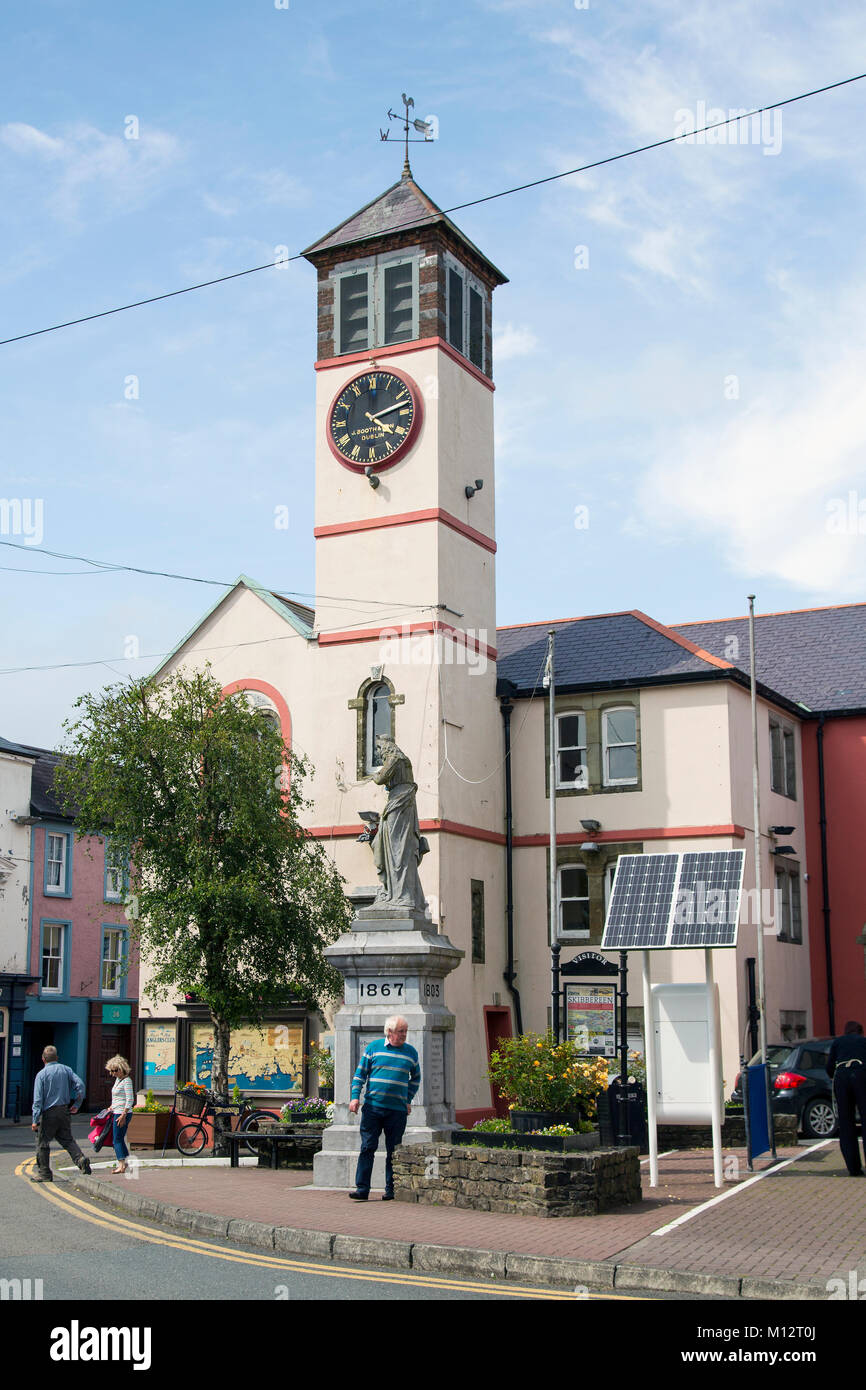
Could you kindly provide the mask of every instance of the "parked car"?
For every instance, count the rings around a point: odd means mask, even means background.
[[[772,1087],[774,1113],[795,1114],[798,1120],[798,1127],[804,1135],[814,1138],[827,1138],[837,1135],[837,1120],[831,1081],[826,1071],[826,1062],[832,1038],[802,1040],[794,1044],[768,1044],[767,1051]],[[742,1104],[741,1074],[738,1073],[730,1100],[737,1104]],[[749,1065],[760,1064],[761,1056],[760,1052],[750,1059]]]

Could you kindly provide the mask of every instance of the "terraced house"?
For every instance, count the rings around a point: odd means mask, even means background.
[[[1,1052],[4,1116],[29,1113],[33,1083],[45,1045],[56,1045],[60,1059],[79,1073],[86,1085],[85,1109],[100,1109],[110,1093],[103,1066],[117,1052],[135,1059],[138,1033],[138,967],[129,950],[129,925],[123,908],[128,886],[126,868],[112,853],[110,842],[98,837],[76,841],[74,820],[59,806],[54,789],[54,775],[59,759],[53,751],[0,741],[0,774],[3,792],[1,832],[9,842],[10,854],[1,857],[14,865],[0,899],[3,951],[0,985],[6,1048]]]

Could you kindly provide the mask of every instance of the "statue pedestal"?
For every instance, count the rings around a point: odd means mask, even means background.
[[[353,1188],[360,1141],[360,1117],[348,1111],[352,1078],[367,1044],[384,1035],[384,1020],[398,1014],[408,1021],[407,1043],[417,1050],[421,1072],[421,1085],[413,1100],[403,1144],[449,1142],[455,1123],[454,1015],[445,1007],[445,979],[465,953],[452,945],[422,913],[409,909],[374,906],[360,910],[349,931],[324,953],[345,978],[345,1000],[334,1023],[335,1085],[334,1121],[323,1134],[323,1149],[314,1158],[314,1187]],[[373,1187],[384,1188],[385,1145],[383,1136],[373,1169]]]

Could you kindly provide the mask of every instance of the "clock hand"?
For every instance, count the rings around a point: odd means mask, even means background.
[[[383,431],[392,432],[394,427],[381,421],[375,416],[370,414],[369,412],[365,412],[366,418],[377,424]]]
[[[393,404],[380,411],[375,415],[371,415],[367,416],[372,420],[378,420],[380,416],[390,412],[398,408],[407,404],[405,400]]]

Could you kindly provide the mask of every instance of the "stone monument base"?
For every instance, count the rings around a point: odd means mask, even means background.
[[[349,1112],[352,1078],[367,1044],[383,1037],[384,1024],[390,1016],[401,1015],[408,1023],[407,1042],[417,1050],[421,1075],[420,1086],[413,1099],[402,1143],[408,1146],[448,1143],[455,1126],[454,1091],[454,1016],[445,1005],[445,980],[463,956],[421,910],[379,906],[359,910],[351,929],[323,953],[345,977],[344,1003],[334,1019],[335,1096],[333,1122],[324,1133],[322,1150],[314,1158],[314,1187],[353,1189],[360,1142],[360,1116]],[[373,1168],[372,1187],[384,1188],[385,1143],[383,1134]]]
[[[356,1125],[332,1125],[325,1131],[322,1150],[314,1157],[314,1187],[354,1189],[356,1169],[360,1147],[360,1115]],[[450,1143],[453,1125],[434,1129],[428,1126],[408,1124],[402,1141],[403,1145]],[[371,1189],[385,1190],[385,1139],[383,1133],[374,1161]]]

